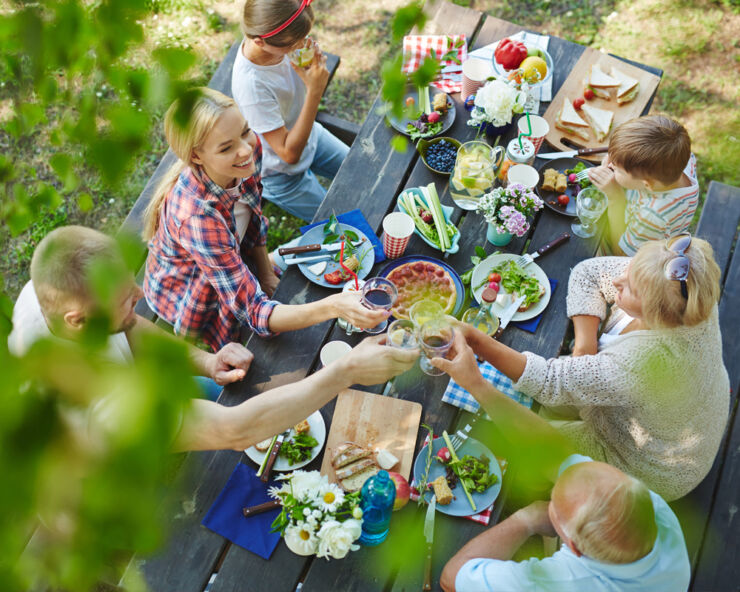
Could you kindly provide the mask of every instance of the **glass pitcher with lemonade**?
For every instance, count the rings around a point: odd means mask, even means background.
[[[497,169],[503,157],[504,151],[500,146],[493,148],[483,141],[471,141],[464,144],[459,148],[452,178],[450,182],[450,193],[453,200],[458,207],[465,210],[475,210],[481,197],[493,189]]]

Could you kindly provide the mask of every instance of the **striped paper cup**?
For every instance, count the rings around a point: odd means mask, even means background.
[[[414,231],[415,225],[413,219],[407,214],[400,212],[393,212],[385,217],[383,221],[383,231],[382,241],[384,253],[388,259],[393,259],[402,256],[407,246]]]

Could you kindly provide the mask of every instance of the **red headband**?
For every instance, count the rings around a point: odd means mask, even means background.
[[[302,0],[300,6],[296,12],[287,20],[281,25],[272,31],[268,33],[257,36],[262,39],[266,38],[271,37],[279,33],[285,29],[298,18],[303,11],[307,7],[311,4],[313,0]]]

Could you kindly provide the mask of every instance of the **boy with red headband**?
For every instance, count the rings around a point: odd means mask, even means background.
[[[325,58],[313,40],[307,39],[314,18],[310,0],[245,0],[242,27],[245,37],[235,61],[232,76],[232,93],[242,113],[260,137],[264,149],[262,175],[263,197],[298,217],[310,221],[326,192],[317,180],[316,174],[332,180],[348,151],[348,147],[314,120],[329,76]],[[306,45],[314,51],[313,61],[306,67],[294,66],[289,58],[294,51]]]

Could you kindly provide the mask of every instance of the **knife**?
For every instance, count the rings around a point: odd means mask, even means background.
[[[432,557],[434,530],[434,525],[436,509],[436,495],[433,495],[428,506],[424,524],[424,534],[427,544],[427,553],[424,566],[424,580],[423,591],[432,591],[431,578]]]
[[[331,253],[340,250],[342,241],[328,244],[311,244],[292,247],[283,247],[278,249],[278,254],[282,256],[290,254],[299,254],[318,251],[325,251]],[[363,238],[358,241],[351,243],[353,247],[356,247],[363,243],[365,239]]]
[[[245,518],[246,517],[251,517],[271,510],[280,507],[280,500],[272,500],[267,502],[260,504],[248,507],[244,507],[242,511]]]
[[[275,441],[268,454],[268,459],[263,472],[259,479],[263,482],[267,483],[274,464],[276,460],[285,437],[289,435],[291,430],[288,429],[276,437]]]
[[[540,256],[554,249],[569,240],[570,234],[566,232],[558,236],[538,249],[533,253],[520,256],[521,264],[518,259],[517,262],[521,267],[525,267],[531,263]]]
[[[505,308],[500,316],[500,322],[499,326],[493,338],[499,339],[503,332],[519,307],[525,299],[525,296],[520,296],[513,302],[509,306]]]
[[[608,147],[588,148],[560,152],[542,153],[538,153],[537,158],[548,160],[573,157],[578,156],[585,156],[595,154],[603,153],[607,152],[609,148]]]
[[[324,253],[318,255],[306,257],[298,257],[288,258],[284,259],[285,264],[288,265],[305,263],[309,263],[322,260],[331,259],[336,254],[332,253]]]

